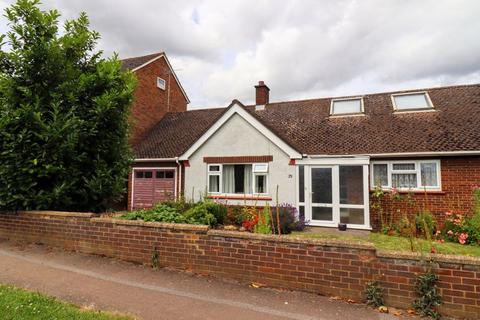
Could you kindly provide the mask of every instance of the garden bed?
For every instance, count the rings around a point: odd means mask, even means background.
[[[182,201],[172,201],[159,204],[153,208],[125,213],[114,217],[123,220],[138,220],[148,222],[206,225],[210,228],[264,234],[282,235],[291,234],[296,237],[305,238],[328,239],[335,239],[352,243],[369,243],[379,250],[447,254],[480,257],[480,189],[475,186],[473,194],[475,213],[469,216],[457,210],[452,210],[445,213],[445,221],[441,224],[437,223],[434,216],[426,208],[422,208],[413,217],[405,215],[395,225],[389,217],[393,213],[383,212],[380,220],[381,224],[379,233],[368,233],[363,236],[346,231],[333,233],[325,230],[317,232],[304,232],[308,222],[298,214],[294,206],[287,204],[259,207],[254,205],[230,206],[207,199],[197,203]],[[396,201],[403,201],[398,194],[394,195]],[[379,208],[374,202],[371,207]],[[375,191],[379,194],[383,195],[383,191]]]

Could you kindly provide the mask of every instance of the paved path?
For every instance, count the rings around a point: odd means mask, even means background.
[[[36,245],[20,245],[0,240],[0,283],[13,285],[42,292],[76,304],[102,310],[114,311],[130,314],[140,319],[252,319],[296,319],[300,320],[315,319],[356,319],[399,319],[393,316],[381,314],[361,304],[349,304],[313,294],[265,289],[256,289],[230,281],[226,281],[163,269],[159,270],[101,257],[68,252]]]

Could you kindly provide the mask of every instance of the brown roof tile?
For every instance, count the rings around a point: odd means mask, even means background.
[[[164,53],[162,52],[157,52],[159,53],[155,53],[143,56],[129,58],[123,59],[121,61],[123,70],[132,70],[142,65],[158,56],[162,55]]]
[[[134,146],[135,158],[173,158],[181,155],[198,139],[199,139],[206,130],[222,115],[226,108],[215,108],[173,113],[167,113],[163,119],[154,127],[138,145]]]
[[[365,116],[333,118],[329,116],[331,98],[271,103],[263,111],[255,111],[253,106],[247,106],[246,109],[287,143],[303,154],[315,155],[326,154],[332,155],[455,151],[480,151],[480,84],[424,89],[420,91],[427,91],[435,107],[435,112],[394,113],[390,95],[395,92],[363,95],[365,110]],[[137,158],[155,158],[180,156],[184,152],[220,117],[224,109],[207,109],[167,115],[150,133],[150,134],[136,149]]]

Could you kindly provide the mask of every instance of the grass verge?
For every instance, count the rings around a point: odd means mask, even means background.
[[[54,298],[37,293],[27,291],[10,286],[0,285],[0,314],[2,320],[50,320],[54,319],[61,320],[65,319],[86,320],[132,320],[133,318],[126,316],[116,315],[99,311],[83,310],[76,306],[68,303],[61,302]]]
[[[292,236],[308,238],[327,239],[335,239],[345,241],[351,241],[355,243],[372,243],[378,250],[401,251],[411,252],[411,244],[408,238],[397,236],[391,236],[378,233],[372,233],[367,236],[359,236],[349,235],[347,231],[345,234],[333,234],[326,232],[320,232],[316,233],[310,232],[293,232]],[[415,252],[422,252],[427,253],[431,252],[432,245],[435,249],[436,253],[443,254],[461,255],[475,257],[480,257],[480,246],[464,245],[448,242],[442,243],[416,238],[414,241],[414,248]]]

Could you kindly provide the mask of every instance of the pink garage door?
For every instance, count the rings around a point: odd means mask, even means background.
[[[171,169],[135,169],[134,172],[133,195],[133,202],[132,209],[145,208],[150,208],[160,202],[175,199],[175,170]]]

